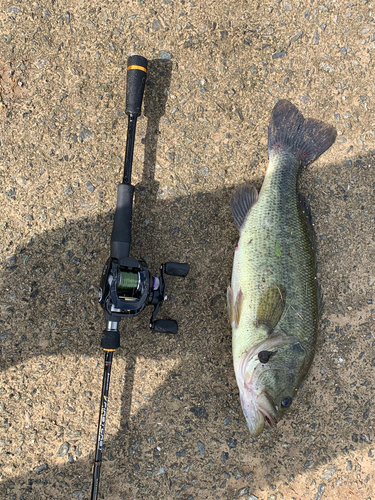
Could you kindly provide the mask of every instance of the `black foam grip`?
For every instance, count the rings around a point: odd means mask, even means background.
[[[165,319],[166,320],[160,319],[162,320],[156,320],[153,325],[153,328],[155,332],[162,333],[169,333],[176,334],[178,331],[178,324],[177,322],[173,320],[169,320]]]
[[[120,184],[118,187],[117,201],[111,239],[111,258],[121,259],[129,256],[131,241],[132,211],[132,207],[134,190],[134,186],[127,184]]]
[[[190,268],[189,264],[186,263],[168,262],[165,265],[165,270],[166,274],[174,276],[185,277],[188,273]]]
[[[126,114],[132,114],[138,117],[141,113],[141,110],[144,90],[146,81],[147,71],[147,59],[141,56],[135,55],[130,57],[129,56],[127,67],[127,77],[126,100]]]
[[[120,347],[120,334],[118,330],[104,330],[102,334],[101,341],[101,347],[104,349],[113,350],[111,349],[116,349]]]

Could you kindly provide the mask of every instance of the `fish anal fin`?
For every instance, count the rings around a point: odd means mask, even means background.
[[[261,296],[258,305],[256,319],[256,326],[259,327],[262,325],[266,327],[269,334],[274,330],[280,319],[285,307],[286,295],[286,288],[282,285],[275,285],[266,289]]]

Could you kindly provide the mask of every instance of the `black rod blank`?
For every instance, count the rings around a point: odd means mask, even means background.
[[[113,351],[105,351],[105,362],[103,380],[102,388],[101,405],[98,427],[97,439],[95,457],[93,476],[93,483],[92,487],[91,500],[97,500],[99,488],[100,466],[101,468],[104,435],[108,401],[109,387],[113,355]]]

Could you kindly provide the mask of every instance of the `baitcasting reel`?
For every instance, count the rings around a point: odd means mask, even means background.
[[[167,299],[165,275],[185,277],[189,270],[189,264],[170,262],[160,265],[160,277],[153,277],[150,273],[145,262],[140,262],[133,258],[127,257],[118,262],[111,258],[107,260],[103,272],[99,292],[99,301],[103,308],[108,322],[114,323],[118,323],[121,318],[134,316],[138,314],[148,305],[153,305],[154,309],[150,322],[150,327],[157,332],[175,334],[178,330],[177,322],[173,320],[155,320],[163,302]]]

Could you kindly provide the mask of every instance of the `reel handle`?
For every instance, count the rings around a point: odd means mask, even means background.
[[[185,277],[186,277],[188,273],[190,268],[189,264],[185,263],[172,262],[168,262],[166,263],[165,264],[165,273],[172,276]]]
[[[171,320],[161,319],[160,320],[156,320],[152,325],[151,323],[151,327],[155,332],[162,333],[169,333],[176,334],[178,331],[178,324],[175,320]]]
[[[146,80],[148,59],[138,55],[133,55],[128,58],[127,69],[127,79],[126,102],[126,106],[125,110],[127,115],[133,115],[137,117],[140,116],[143,97]]]

